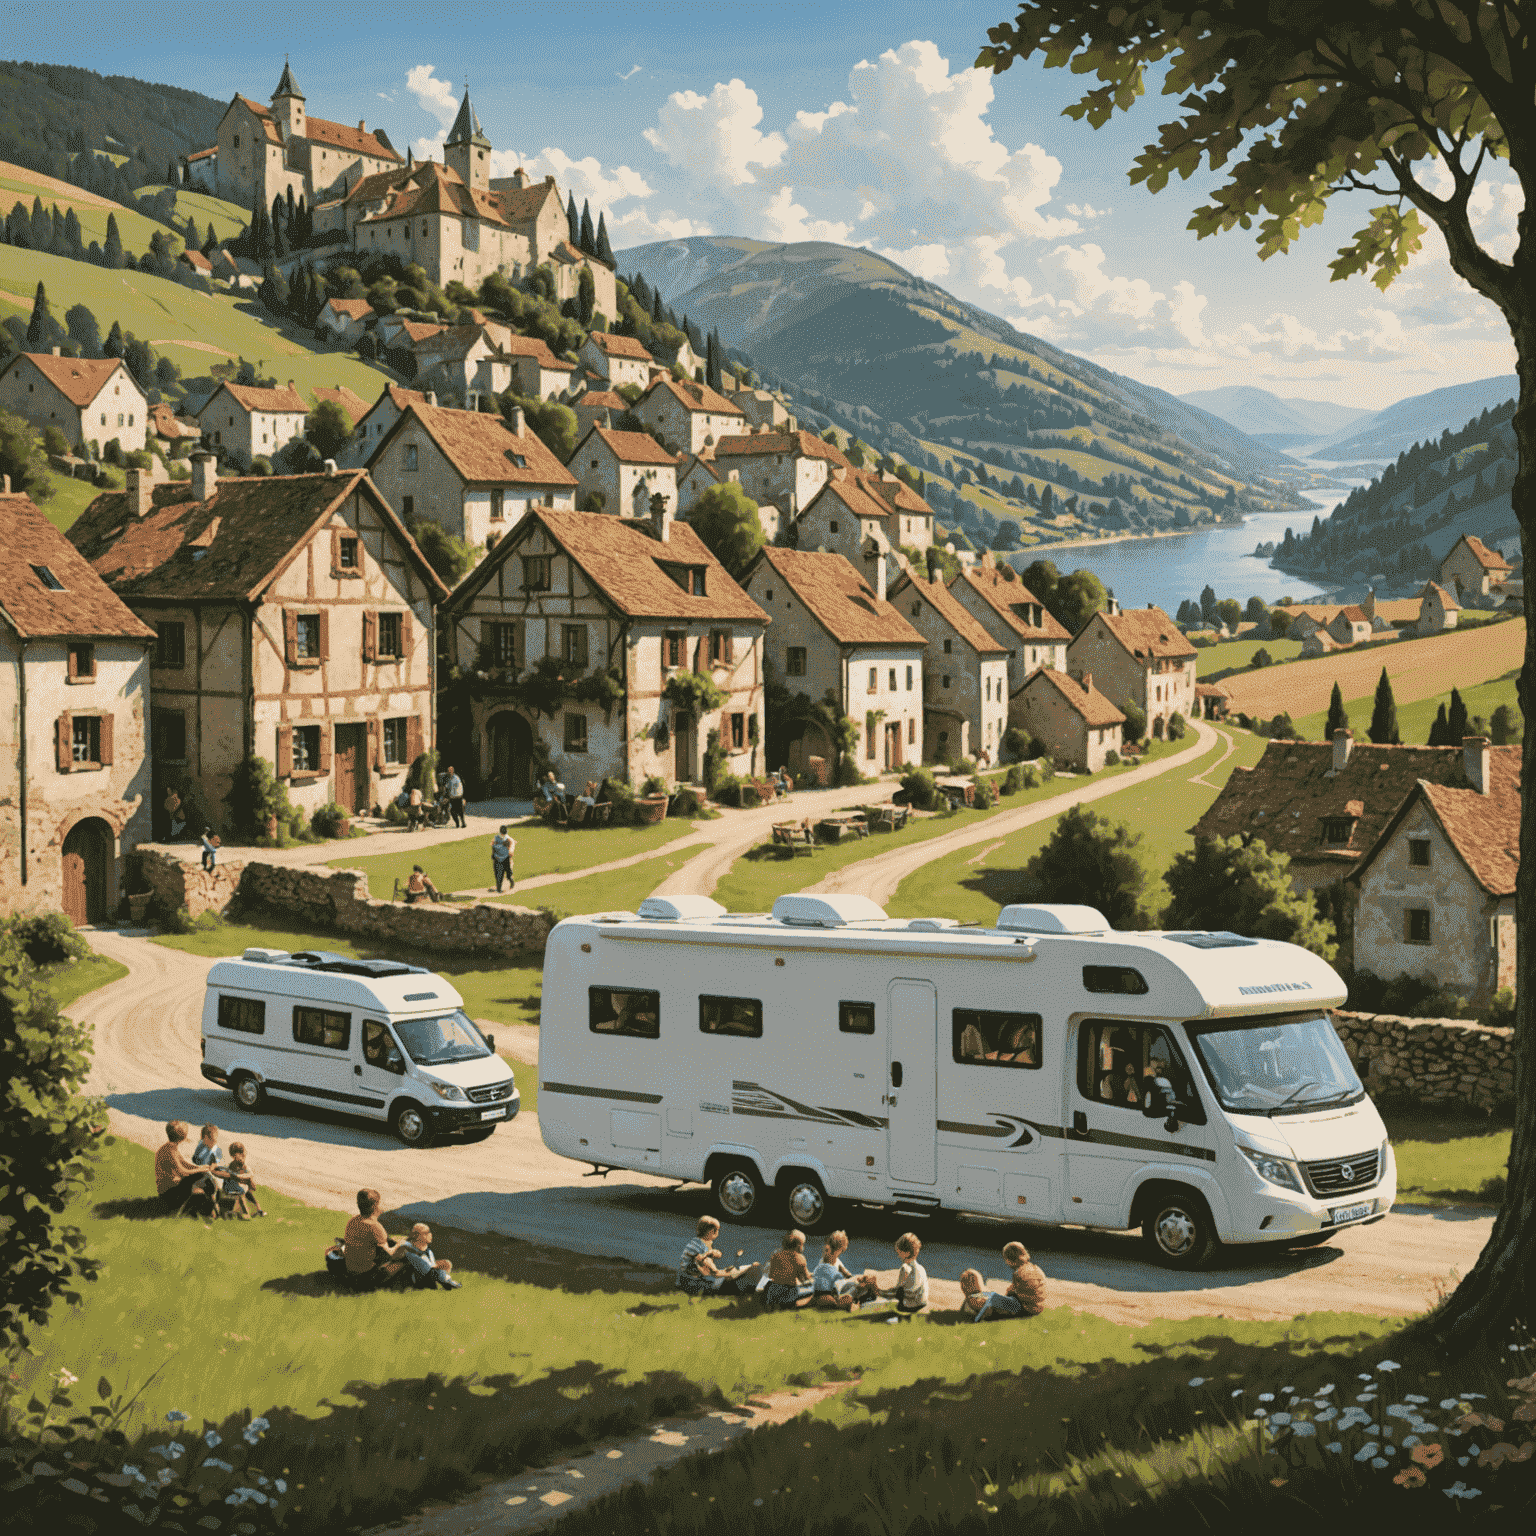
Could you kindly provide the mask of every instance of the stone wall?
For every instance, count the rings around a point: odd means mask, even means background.
[[[162,915],[185,906],[194,918],[207,911],[224,912],[237,897],[246,907],[258,907],[299,926],[340,933],[386,950],[392,947],[456,954],[521,955],[542,954],[552,921],[543,911],[507,904],[420,903],[413,906],[370,898],[364,872],[317,866],[283,866],[255,860],[224,862],[209,875],[198,865],[157,849],[140,849],[141,878],[132,888],[152,891]]]
[[[1514,1096],[1513,1030],[1465,1021],[1415,1018],[1337,1011],[1332,1015],[1338,1033],[1363,1082],[1373,1097],[1413,1103],[1425,1108],[1491,1111],[1509,1106]]]

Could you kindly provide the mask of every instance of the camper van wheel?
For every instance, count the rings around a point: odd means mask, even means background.
[[[263,1085],[255,1078],[248,1074],[238,1074],[232,1082],[232,1094],[237,1106],[250,1113],[259,1113],[264,1109],[266,1097]]]
[[[808,1233],[818,1233],[830,1225],[831,1205],[820,1182],[812,1175],[795,1172],[783,1185],[787,1214],[791,1225]]]
[[[419,1106],[407,1101],[396,1106],[391,1116],[392,1129],[400,1141],[410,1147],[426,1146],[430,1138],[425,1114]]]
[[[745,1162],[734,1162],[718,1168],[713,1181],[713,1193],[715,1206],[724,1221],[747,1222],[763,1202],[763,1181],[755,1167]]]
[[[1203,1266],[1217,1247],[1213,1223],[1204,1201],[1192,1192],[1174,1186],[1160,1192],[1145,1206],[1142,1227],[1143,1240],[1155,1262],[1169,1269],[1190,1270]]]

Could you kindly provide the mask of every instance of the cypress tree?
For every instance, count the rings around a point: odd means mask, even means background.
[[[1343,703],[1339,684],[1335,681],[1331,694],[1324,734],[1325,741],[1332,741],[1336,731],[1348,728],[1349,722]]]
[[[651,318],[654,324],[660,324],[664,322],[663,307],[662,299],[659,290],[652,290]]]
[[[1458,688],[1453,687],[1450,699],[1445,745],[1460,746],[1469,733],[1469,713]]]
[[[109,213],[104,248],[105,263],[110,268],[121,268],[123,264],[123,247],[114,213]]]
[[[605,215],[600,213],[596,238],[596,256],[610,266],[616,266],[616,261],[606,228]]]
[[[213,224],[210,219],[207,235],[200,248],[203,255],[210,256],[218,246],[218,238]]]
[[[30,217],[30,226],[33,249],[46,252],[50,249],[53,237],[53,224],[39,197],[35,197]]]
[[[37,351],[46,345],[53,326],[44,283],[39,281],[36,289],[33,307],[27,329],[27,345],[33,351]]]
[[[23,204],[18,200],[12,209],[6,220],[7,232],[7,243],[18,248],[30,249],[30,224]]]
[[[589,203],[584,202],[580,220],[580,231],[579,248],[586,254],[595,254],[595,233],[593,224],[591,219]]]
[[[1449,745],[1449,728],[1445,703],[1441,701],[1435,720],[1432,722],[1428,737],[1427,744],[1433,747]]]
[[[286,188],[285,203],[285,211],[286,219],[290,227],[295,214],[296,208],[293,190],[291,184]]]
[[[574,246],[580,247],[580,224],[574,200],[574,192],[569,195],[567,211],[569,241]]]
[[[124,354],[124,341],[120,322],[114,321],[102,348],[103,356],[110,358],[121,358]]]
[[[1378,744],[1401,744],[1397,720],[1394,696],[1386,670],[1383,666],[1375,693],[1373,713],[1368,733],[1371,742]]]

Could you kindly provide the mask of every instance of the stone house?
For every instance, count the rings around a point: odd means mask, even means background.
[[[352,437],[338,460],[341,467],[362,467],[410,403],[435,404],[435,397],[424,392],[408,390],[393,384],[387,384],[371,407],[357,423]]]
[[[654,359],[638,338],[593,330],[585,339],[577,353],[581,364],[592,373],[605,380],[613,391],[631,383],[643,389],[649,385]]]
[[[158,819],[167,789],[177,787],[192,814],[219,828],[230,825],[229,796],[239,764],[250,754],[269,761],[295,804],[309,814],[331,801],[353,811],[379,805],[397,793],[412,761],[434,743],[435,609],[448,594],[400,519],[362,471],[220,480],[211,454],[194,454],[192,481],[151,486],[147,475],[133,475],[126,490],[97,496],[69,531],[70,541],[109,586],[159,636],[151,662],[153,795]]]
[[[181,443],[197,441],[201,436],[201,429],[196,421],[179,416],[168,402],[158,402],[148,407],[148,435],[156,439],[168,453]]]
[[[990,562],[966,565],[948,586],[953,597],[1007,651],[1009,697],[1016,697],[1031,674],[1041,666],[1065,671],[1067,646],[1071,636],[1065,627],[1040,603],[1009,566],[1005,568]],[[1009,725],[1024,725],[1016,710],[1010,708]]]
[[[808,432],[760,432],[722,437],[714,447],[716,469],[735,470],[744,490],[761,508],[777,508],[776,528],[788,527],[814,500],[837,468],[851,475],[853,467],[837,447]],[[801,547],[815,548],[817,541],[803,543]]]
[[[681,457],[677,474],[678,482],[679,511],[686,517],[706,490],[730,478],[714,460],[710,449],[709,456],[690,454]]]
[[[576,414],[579,436],[584,436],[593,426],[614,427],[630,408],[623,397],[608,389],[588,387],[563,401]]]
[[[181,164],[184,183],[192,188],[217,195],[217,146],[213,146],[182,157]]]
[[[1094,614],[1067,646],[1067,672],[1092,675],[1101,693],[1122,705],[1129,699],[1145,712],[1149,734],[1162,738],[1169,718],[1176,712],[1188,720],[1195,715],[1196,649],[1181,633],[1170,615],[1151,603],[1146,608]]]
[[[184,266],[196,275],[211,281],[215,275],[213,265],[210,259],[194,246],[180,252],[177,258],[178,263]]]
[[[706,447],[712,447],[725,435],[741,432],[744,418],[738,407],[705,384],[676,381],[668,375],[656,379],[632,410],[647,430],[658,432],[670,448],[696,454]]]
[[[788,409],[783,398],[767,389],[747,389],[725,390],[729,398],[743,410],[748,430],[754,432],[764,429],[776,433],[795,434],[798,426],[797,419]]]
[[[333,387],[315,387],[313,391],[316,406],[328,400],[339,406],[350,421],[354,434],[358,426],[371,410],[369,403],[345,385]]]
[[[569,388],[573,369],[572,365],[557,358],[540,338],[509,334],[500,346],[500,353],[510,361],[513,385],[517,393],[529,398],[544,400],[557,399]],[[620,410],[627,409],[621,400]]]
[[[1195,688],[1197,712],[1201,717],[1211,720],[1224,720],[1229,716],[1231,705],[1231,696],[1228,690],[1220,684],[1198,683]]]
[[[595,425],[584,435],[566,466],[577,478],[577,505],[585,510],[599,510],[624,517],[649,518],[651,496],[663,494],[669,511],[677,509],[677,461],[647,433],[618,431]],[[591,497],[601,497],[601,507],[588,506]]]
[[[1072,676],[1052,668],[1039,668],[1031,674],[1016,700],[1016,720],[1022,730],[1044,743],[1053,761],[1080,772],[1095,773],[1104,768],[1109,752],[1118,750],[1122,742],[1125,715],[1098,690],[1091,675]]]
[[[354,344],[366,333],[375,318],[375,312],[367,299],[344,299],[331,297],[327,299],[316,318],[315,327],[317,338],[335,343]]]
[[[1007,651],[954,597],[941,579],[929,580],[907,573],[889,589],[889,601],[926,641],[923,681],[924,715],[923,761],[938,761],[969,757],[986,762],[997,762],[1008,720]]]
[[[570,243],[566,204],[552,175],[535,183],[520,166],[510,178],[493,178],[489,185],[506,219],[527,243],[532,267],[547,266],[554,280],[558,303],[578,298],[581,271],[587,270],[593,279],[595,311],[612,321],[618,317],[615,270],[601,260],[580,251]]]
[[[573,509],[576,480],[535,433],[527,429],[520,409],[514,409],[510,425],[498,414],[452,409],[412,400],[370,455],[366,467],[378,489],[407,522],[426,518],[474,546],[487,547],[492,535],[502,538],[536,502]]]
[[[1347,879],[1354,892],[1353,959],[1355,968],[1386,979],[1412,975],[1445,986],[1480,1006],[1501,988],[1515,986],[1515,887],[1519,866],[1520,818],[1520,748],[1491,748],[1486,738],[1468,738],[1460,752],[1463,783],[1416,782]]]
[[[1481,539],[1471,535],[1463,535],[1450,550],[1441,562],[1438,573],[1438,583],[1460,599],[1495,596],[1494,588],[1508,580],[1512,573],[1511,565],[1498,550],[1489,548]]]
[[[415,382],[423,389],[461,402],[474,409],[477,403],[469,400],[470,393],[500,395],[512,385],[513,373],[511,361],[500,352],[491,326],[467,325],[447,327],[412,347],[416,362]]]
[[[73,449],[94,441],[99,449],[115,438],[126,453],[145,447],[149,413],[145,397],[122,359],[64,358],[56,347],[50,354],[18,353],[0,371],[0,407],[24,418],[40,432],[51,425],[59,428]]]
[[[402,354],[409,354],[413,362],[416,348],[430,338],[443,332],[447,327],[436,319],[420,320],[410,313],[397,312],[379,319],[375,327],[375,337],[386,352],[396,352]]]
[[[222,383],[196,415],[205,443],[218,457],[247,470],[256,456],[271,458],[294,439],[303,436],[308,408],[290,380],[285,388],[270,389]]]
[[[1340,648],[1329,629],[1320,626],[1312,629],[1302,641],[1301,657],[1308,658],[1329,654]]]
[[[923,665],[928,642],[887,597],[884,564],[878,562],[872,584],[842,555],[769,546],[758,553],[742,580],[744,588],[773,621],[766,647],[773,674],[791,692],[818,702],[828,698],[860,728],[856,764],[865,773],[888,771],[922,758],[924,725]],[[787,743],[788,767],[803,772],[811,755],[833,761],[833,745],[820,727],[812,724],[798,740]]]
[[[1460,605],[1453,593],[1434,582],[1427,582],[1421,594],[1419,615],[1414,630],[1420,636],[1442,633],[1456,627],[1459,619]]]
[[[1361,606],[1351,605],[1340,608],[1326,626],[1329,635],[1339,647],[1347,647],[1368,641],[1372,638],[1374,628],[1371,616]]]
[[[700,779],[710,735],[717,731],[728,771],[740,774],[763,772],[763,636],[767,618],[688,527],[666,511],[641,521],[535,507],[455,591],[442,616],[447,660],[472,675],[466,693],[469,765],[488,794],[526,798],[546,765],[573,791],[608,776],[626,780],[638,790],[649,776],[688,783]],[[725,696],[718,707],[703,711],[697,689],[706,678]]]
[[[149,652],[155,633],[129,610],[27,497],[10,493],[8,483],[0,496],[0,729],[7,739],[0,754],[0,913],[63,911],[76,925],[110,920],[123,893],[123,857],[150,835],[150,788],[145,738],[149,699]]]

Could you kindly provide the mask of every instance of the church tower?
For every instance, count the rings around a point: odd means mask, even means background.
[[[285,142],[290,139],[306,137],[305,110],[305,98],[292,75],[287,58],[278,86],[271,99],[272,110]]]
[[[460,110],[446,141],[444,156],[446,165],[453,169],[470,189],[488,192],[490,188],[490,161],[491,143],[484,134],[470,101],[467,86]]]

